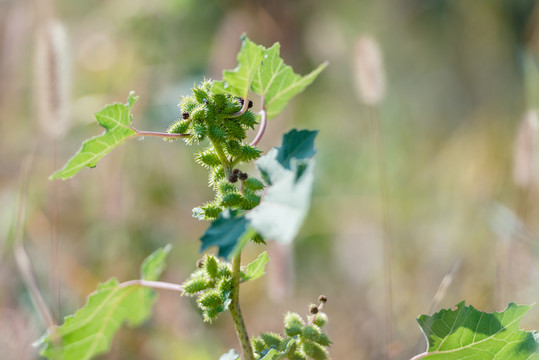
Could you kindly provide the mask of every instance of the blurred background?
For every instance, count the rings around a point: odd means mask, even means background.
[[[273,1],[118,0],[58,1],[0,0],[0,347],[3,359],[38,359],[31,345],[45,330],[13,257],[18,223],[24,223],[23,243],[35,272],[40,290],[57,323],[80,307],[97,284],[115,275],[121,281],[137,278],[141,260],[160,245],[174,244],[163,280],[181,283],[196,266],[200,236],[209,224],[192,219],[191,209],[212,197],[205,170],[193,162],[193,150],[181,142],[169,143],[153,138],[130,141],[103,159],[94,170],[87,169],[71,180],[50,182],[48,176],[74,154],[84,139],[102,133],[92,114],[112,102],[125,102],[131,89],[140,97],[133,111],[136,128],[163,132],[179,116],[178,99],[206,77],[220,79],[222,70],[235,67],[242,32],[266,47],[279,40],[283,59],[302,75],[326,60],[331,64],[305,92],[293,100],[284,113],[272,121],[260,145],[264,151],[280,144],[281,135],[293,127],[319,129],[316,177],[312,209],[292,249],[268,244],[273,257],[267,277],[242,287],[243,312],[252,335],[268,330],[281,332],[283,312],[307,313],[307,306],[321,294],[327,295],[328,332],[333,341],[332,359],[407,359],[424,350],[425,342],[414,318],[464,301],[484,311],[501,311],[510,302],[530,304],[538,300],[539,133],[536,109],[539,105],[538,51],[539,7],[534,0],[506,0]],[[105,359],[215,359],[232,347],[239,348],[228,314],[211,325],[203,323],[192,299],[162,292],[148,324],[136,329],[122,328]],[[368,106],[358,78],[362,71],[365,39],[383,54],[385,91]],[[539,328],[539,307],[534,307],[520,325],[527,330]],[[254,259],[264,247],[250,245],[243,260]],[[26,199],[26,208],[21,210],[21,196]]]

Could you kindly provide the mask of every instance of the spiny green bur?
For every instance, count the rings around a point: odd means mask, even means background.
[[[268,332],[252,339],[252,345],[256,355],[262,358],[272,349],[278,352],[277,359],[308,359],[321,360],[328,359],[328,349],[332,342],[327,335],[322,331],[321,326],[317,325],[316,321],[319,317],[323,320],[318,323],[323,324],[327,322],[327,315],[319,311],[316,315],[309,316],[307,324],[298,313],[288,312],[284,317],[284,337],[279,334]]]
[[[198,306],[202,312],[203,317],[205,322],[211,322],[221,313],[227,310],[230,302],[230,295],[232,288],[232,272],[228,263],[220,261],[212,255],[205,255],[199,262],[201,268],[192,273],[190,277],[182,284],[183,291],[183,295],[188,296],[196,296]]]

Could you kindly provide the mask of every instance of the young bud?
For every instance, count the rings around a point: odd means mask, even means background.
[[[328,355],[326,349],[320,345],[316,343],[310,342],[304,342],[302,345],[303,350],[306,354],[306,355],[315,360],[324,360],[328,359]]]
[[[203,308],[208,309],[215,309],[223,305],[223,301],[222,300],[221,295],[217,290],[213,290],[211,289],[200,295],[200,296],[197,301]]]
[[[322,312],[318,312],[315,317],[313,323],[318,326],[321,327],[322,327],[327,323],[328,319],[327,315],[326,314]]]
[[[204,267],[208,276],[212,279],[216,279],[216,278],[218,274],[218,263],[214,256],[211,255],[207,255],[205,260],[204,263]]]
[[[244,181],[248,179],[248,174],[246,173],[240,173],[238,176],[241,181]]]
[[[285,315],[284,320],[285,332],[287,336],[294,336],[300,334],[305,326],[305,324],[303,320],[299,314],[291,312],[290,312]]]
[[[267,347],[274,346],[275,346],[278,350],[283,339],[281,335],[275,333],[269,332],[268,333],[264,333],[260,335],[260,336],[266,345]]]
[[[202,258],[200,259],[196,262],[196,266],[199,268],[202,268],[204,264],[204,259]]]
[[[235,174],[233,174],[228,177],[230,178],[228,178],[230,183],[234,183],[238,181],[238,178],[239,176]]]
[[[309,312],[312,314],[317,314],[319,311],[319,309],[317,305],[313,304],[312,304],[310,305],[309,306]]]
[[[222,205],[229,207],[234,207],[240,205],[243,199],[241,195],[238,193],[229,193],[222,197]]]
[[[328,335],[322,332],[319,337],[317,343],[325,347],[331,346],[332,342],[329,338]]]
[[[186,120],[188,119],[190,115],[188,111],[183,111],[181,115],[182,119]]]
[[[309,341],[318,342],[319,338],[322,333],[321,329],[318,326],[314,325],[310,325],[306,327],[305,327],[302,332],[302,338],[309,340]]]
[[[259,354],[266,349],[266,345],[264,341],[259,337],[254,337],[252,340],[252,344],[254,351],[258,353]]]
[[[240,173],[241,173],[239,169],[235,168],[234,170],[233,168],[232,174],[234,175],[238,175],[238,177]]]
[[[371,36],[363,36],[357,39],[354,49],[354,61],[356,76],[356,86],[359,97],[366,105],[379,105],[385,96],[386,84],[382,53],[378,44]]]
[[[324,303],[324,305],[327,301],[327,296],[323,295],[320,295],[318,299],[318,300],[320,303]]]
[[[287,356],[287,359],[292,360],[307,360],[307,356],[302,352],[300,351],[295,351],[293,352]]]
[[[209,285],[208,280],[202,277],[197,277],[195,278],[189,279],[182,284],[183,291],[183,295],[187,295],[191,296],[196,294],[204,290],[208,289]]]

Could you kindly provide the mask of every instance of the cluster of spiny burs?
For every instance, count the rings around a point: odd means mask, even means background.
[[[212,255],[206,255],[197,262],[198,269],[191,274],[191,275],[182,285],[184,295],[197,297],[197,304],[203,313],[204,321],[211,322],[217,317],[219,313],[226,311],[231,301],[230,296],[233,287],[232,272],[230,264],[225,262],[221,262]]]
[[[332,342],[323,330],[323,328],[327,322],[327,315],[320,311],[327,300],[326,296],[319,296],[320,305],[311,304],[309,308],[310,314],[305,322],[299,314],[291,312],[287,313],[284,318],[285,336],[273,332],[264,333],[259,336],[252,339],[253,348],[257,356],[261,359],[272,347],[280,354],[272,359],[306,360],[308,359],[321,360],[328,359],[328,349]]]
[[[261,181],[246,174],[234,167],[239,164],[253,161],[260,157],[261,150],[245,142],[247,130],[253,129],[257,123],[257,119],[250,109],[242,111],[244,99],[226,94],[216,94],[212,92],[212,81],[208,80],[193,88],[193,95],[182,98],[180,103],[181,113],[181,118],[169,127],[168,132],[172,134],[186,134],[185,140],[188,145],[201,144],[207,139],[209,144],[203,149],[195,154],[196,162],[207,168],[210,172],[209,181],[215,192],[214,200],[194,209],[193,214],[197,219],[215,220],[224,209],[241,210],[250,210],[260,203],[260,192],[265,187]]]

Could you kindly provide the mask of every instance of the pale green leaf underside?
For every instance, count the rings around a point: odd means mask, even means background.
[[[117,103],[109,105],[99,112],[95,114],[98,123],[106,129],[105,133],[85,141],[79,150],[67,163],[64,167],[50,176],[50,179],[67,179],[72,177],[85,167],[95,167],[98,161],[115,148],[123,143],[129,138],[137,134],[131,127],[132,120],[131,109],[138,98],[132,91],[129,95],[127,104],[123,104]]]
[[[225,70],[223,73],[223,81],[215,81],[213,87],[213,91],[217,93],[226,93],[246,98],[252,81],[255,74],[258,69],[263,58],[264,47],[256,44],[243,35],[242,38],[242,46],[237,56],[238,64],[237,68],[233,70]]]
[[[155,294],[153,290],[136,285],[120,287],[117,279],[113,278],[104,283],[99,285],[97,290],[89,296],[87,304],[73,315],[66,317],[64,324],[54,330],[58,340],[53,342],[52,329],[36,344],[45,346],[40,355],[52,359],[75,360],[85,360],[108,351],[113,337],[122,324],[129,323],[132,327],[141,324],[150,316],[152,306],[155,300]],[[164,268],[164,261],[170,247],[157,250],[145,260],[141,270],[144,275],[143,280],[156,280]]]
[[[228,352],[222,355],[219,359],[220,360],[236,360],[241,359],[240,355],[233,349],[232,349]]]
[[[244,273],[242,277],[242,281],[248,281],[257,279],[263,276],[265,272],[265,264],[269,261],[269,257],[266,251],[262,252],[255,260],[248,264]]]
[[[268,119],[273,118],[279,114],[285,107],[292,97],[303,91],[306,87],[312,83],[319,74],[327,65],[327,63],[323,63],[310,73],[304,76],[295,74],[292,68],[284,63],[280,56],[280,44],[276,43],[270,48],[265,51],[265,57],[253,80],[252,87],[252,91],[263,96]]]
[[[317,132],[313,131],[294,129],[284,135],[281,147],[274,148],[257,161],[257,166],[261,172],[265,181],[269,184],[266,190],[263,201],[246,215],[250,222],[250,225],[266,239],[271,239],[283,243],[290,243],[298,233],[310,207],[311,195],[314,178],[314,162],[312,158],[316,152],[314,148],[314,139]]]
[[[418,322],[428,341],[428,349],[423,359],[455,360],[459,359],[476,360],[516,360],[539,359],[538,350],[538,339],[536,333],[519,330],[519,324],[521,319],[531,306],[510,304],[504,311],[491,313],[480,312],[471,306],[465,306],[462,301],[455,310],[447,309],[430,316],[423,315],[418,318]]]

